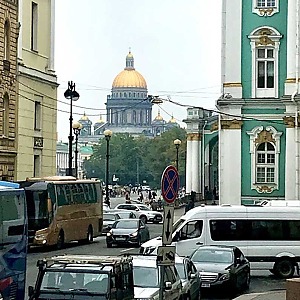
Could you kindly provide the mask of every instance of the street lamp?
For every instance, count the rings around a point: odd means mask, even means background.
[[[82,124],[78,122],[74,122],[72,126],[75,137],[75,176],[77,179],[78,175],[78,135],[79,135],[82,128]]]
[[[109,145],[110,139],[112,135],[112,131],[108,129],[104,131],[104,135],[106,140],[106,147],[107,145],[106,152],[106,180],[105,178],[106,184],[105,199],[105,203],[107,203],[110,207],[109,196],[108,188],[109,180]]]
[[[177,139],[175,140],[173,141],[175,142],[173,142],[176,148],[176,168],[178,172],[178,168],[179,152],[179,147],[181,144],[181,140]]]
[[[75,91],[75,83],[74,83],[71,81],[69,81],[68,84],[68,88],[64,93],[64,97],[69,100],[70,100],[70,108],[69,127],[69,138],[68,136],[69,141],[69,145],[68,162],[68,170],[66,175],[72,176],[72,150],[73,134],[72,125],[73,121],[72,110],[73,101],[77,101],[78,100],[80,96],[78,92]]]

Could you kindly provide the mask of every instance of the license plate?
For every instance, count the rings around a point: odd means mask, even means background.
[[[201,287],[208,288],[210,287],[210,284],[208,283],[203,283],[202,282]]]
[[[122,237],[116,237],[115,240],[118,241],[124,241],[126,239]]]

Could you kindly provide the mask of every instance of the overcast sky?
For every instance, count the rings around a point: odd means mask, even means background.
[[[145,78],[148,88],[148,94],[159,95],[163,98],[170,96],[172,100],[184,104],[201,106],[205,108],[215,108],[215,101],[220,95],[221,68],[220,64],[221,48],[221,0],[202,1],[196,0],[91,0],[85,1],[73,0],[58,0],[56,4],[55,68],[59,83],[58,96],[59,101],[67,102],[62,93],[67,89],[67,80],[73,80],[80,95],[80,99],[73,105],[74,121],[79,120],[84,111],[93,123],[99,119],[101,112],[106,121],[105,108],[106,97],[111,91],[112,83],[116,75],[124,69],[126,56],[130,47],[135,60],[135,67]],[[70,105],[59,102],[58,107],[58,139],[66,142],[69,132],[68,122]],[[169,103],[163,103],[160,114],[168,121],[172,114],[178,121],[182,121],[186,116],[186,108]],[[156,104],[153,108],[152,119],[157,115],[158,107]],[[79,108],[74,105],[82,106],[86,108]]]

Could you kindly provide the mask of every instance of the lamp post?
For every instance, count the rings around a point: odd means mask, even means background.
[[[173,142],[176,148],[176,168],[178,172],[178,168],[179,154],[179,147],[181,144],[181,140],[177,139],[175,140],[173,141],[175,142]]]
[[[107,129],[107,130],[104,131],[104,135],[106,140],[106,175],[105,181],[106,181],[105,201],[105,203],[107,203],[110,207],[109,196],[108,188],[109,182],[109,145],[110,139],[112,135],[112,131]]]
[[[69,127],[69,138],[68,136],[69,141],[69,145],[68,162],[68,168],[66,176],[67,175],[72,176],[72,150],[73,134],[72,125],[73,121],[72,110],[73,101],[77,101],[78,100],[80,96],[78,92],[75,91],[75,83],[74,83],[71,81],[69,81],[68,84],[68,88],[64,93],[64,97],[69,100],[70,100],[70,108]]]
[[[75,177],[78,178],[78,137],[82,128],[82,124],[78,122],[74,122],[72,126],[75,137]]]

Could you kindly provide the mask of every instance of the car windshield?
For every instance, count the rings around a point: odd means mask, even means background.
[[[158,279],[158,269],[154,268],[139,266],[134,266],[133,270],[134,278],[134,286],[138,287],[149,288],[158,287],[159,284]]]
[[[222,263],[232,263],[233,259],[232,252],[229,250],[206,249],[201,249],[200,247],[192,256],[192,260],[196,263],[203,262]]]
[[[72,293],[76,292],[76,291],[80,292],[87,291],[92,293],[103,294],[107,293],[109,280],[107,274],[92,273],[88,272],[84,272],[62,271],[46,271],[41,284],[41,290],[54,291],[72,291]]]
[[[181,225],[181,224],[185,222],[186,221],[182,219],[178,219],[173,225],[173,232],[172,230],[173,234]]]
[[[139,209],[144,211],[148,210],[152,210],[148,207],[143,205],[139,205],[138,207]]]
[[[114,228],[129,229],[134,229],[138,228],[138,221],[136,220],[119,220],[114,223],[112,227]]]
[[[114,214],[103,214],[103,220],[106,221],[114,221],[116,219]]]
[[[179,275],[180,279],[185,279],[187,278],[184,265],[183,263],[176,263],[176,268]]]

